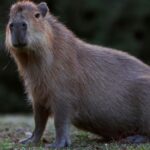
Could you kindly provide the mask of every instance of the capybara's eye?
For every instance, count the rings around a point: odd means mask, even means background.
[[[35,16],[37,18],[41,17],[40,16],[40,13],[36,13]]]
[[[9,29],[13,29],[14,25],[13,23],[10,23],[9,27],[11,28]]]

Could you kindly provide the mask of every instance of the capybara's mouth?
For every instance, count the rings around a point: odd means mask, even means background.
[[[12,45],[16,48],[23,48],[27,46],[27,43],[17,43],[16,45],[16,43]]]
[[[14,34],[12,31],[12,43],[13,47],[18,48],[23,48],[27,46],[27,41],[25,35],[25,34],[20,35],[22,34]]]

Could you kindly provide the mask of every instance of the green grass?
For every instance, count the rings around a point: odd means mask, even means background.
[[[51,119],[49,122],[43,137],[44,138],[38,146],[26,146],[19,144],[19,140],[29,136],[33,130],[34,124],[33,118],[30,116],[1,116],[0,119],[0,150],[45,150],[44,145],[44,144],[51,143],[54,141],[54,129],[53,122]],[[71,132],[72,146],[68,148],[65,149],[70,150],[150,150],[150,144],[142,144],[137,146],[135,145],[118,144],[117,142],[111,143],[101,143],[99,138],[87,132],[80,131],[72,127]]]

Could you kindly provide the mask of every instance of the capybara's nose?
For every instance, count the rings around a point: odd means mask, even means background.
[[[21,22],[11,22],[9,26],[10,28],[10,30],[18,29],[27,30],[27,23],[23,21]]]
[[[24,21],[14,21],[10,23],[9,26],[11,33],[11,37],[12,43],[14,47],[24,47],[27,43],[26,35],[27,27],[27,23]]]

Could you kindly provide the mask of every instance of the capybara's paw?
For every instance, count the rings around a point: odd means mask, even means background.
[[[140,144],[149,142],[150,140],[148,137],[140,135],[136,135],[132,136],[129,136],[124,139],[123,139],[119,142],[123,143],[134,144]]]
[[[60,148],[69,147],[71,144],[70,140],[63,140],[63,141],[52,143],[54,144],[46,144],[45,147],[48,148]]]
[[[35,138],[31,137],[30,138],[24,139],[19,141],[20,144],[31,145],[35,145],[39,143],[39,140],[35,140]]]

